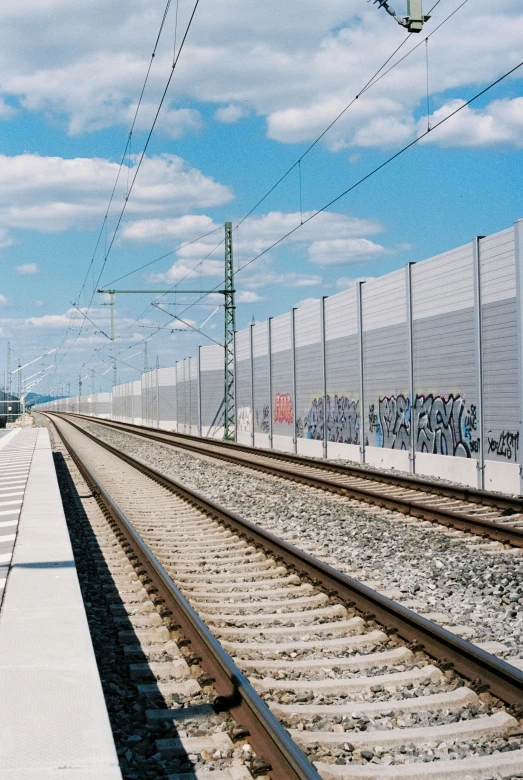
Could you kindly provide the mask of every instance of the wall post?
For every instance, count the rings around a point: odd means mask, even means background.
[[[159,412],[159,405],[160,407],[159,400],[160,395],[159,376],[159,369],[157,365],[156,367],[156,391],[157,391],[156,395],[157,395],[156,401],[157,423],[157,427],[159,428],[160,417]]]
[[[268,371],[269,393],[269,443],[270,449],[273,449],[273,387],[272,364],[272,316],[268,320]]]
[[[292,395],[293,417],[293,453],[297,454],[297,427],[296,404],[297,393],[296,372],[296,358],[295,335],[295,316],[296,308],[293,308],[291,312],[291,349],[292,371]]]
[[[198,436],[201,437],[202,435],[202,414],[201,381],[201,346],[198,347],[197,366],[197,382],[198,398],[197,415]]]
[[[358,331],[359,353],[359,369],[360,393],[360,463],[365,464],[365,410],[364,387],[364,355],[363,332],[362,299],[362,292],[364,281],[357,282],[357,313]]]
[[[254,410],[254,361],[253,338],[253,333],[254,323],[251,323],[249,332],[250,350],[250,383],[251,421],[251,444],[253,448],[255,444],[255,433]]]
[[[485,488],[484,434],[484,413],[483,390],[483,350],[482,327],[482,294],[480,241],[483,236],[477,236],[472,240],[473,263],[474,293],[475,325],[476,368],[477,386],[477,435],[479,439],[479,446],[477,454],[477,486],[480,490]]]
[[[517,316],[518,348],[518,389],[519,411],[519,423],[518,427],[519,437],[519,444],[517,455],[519,466],[519,491],[523,496],[523,380],[523,220],[517,220],[514,224],[515,256],[516,264],[516,294]]]
[[[322,380],[322,387],[323,401],[322,405],[323,421],[323,458],[327,458],[328,450],[327,405],[328,407],[327,390],[327,373],[326,350],[326,338],[325,315],[325,306],[326,296],[322,296],[320,300],[320,316],[321,338]]]
[[[405,265],[406,280],[407,329],[408,358],[409,370],[409,384],[410,406],[410,440],[409,463],[409,473],[415,473],[416,469],[416,445],[414,423],[415,388],[414,367],[413,340],[413,320],[412,303],[413,299],[412,292],[412,266],[416,263],[410,262]]]

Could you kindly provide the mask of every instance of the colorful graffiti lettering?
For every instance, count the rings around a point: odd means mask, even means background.
[[[293,409],[292,400],[290,394],[276,394],[275,398],[274,415],[274,422],[279,423],[286,423],[290,425],[293,423]]]
[[[360,425],[359,402],[344,396],[333,395],[335,396],[327,396],[326,402],[327,412],[327,439],[331,442],[359,444]],[[324,435],[323,397],[317,397],[312,400],[310,409],[304,419],[304,435],[309,439],[322,440]]]
[[[410,425],[411,411],[410,398],[404,396],[400,394],[401,395],[379,398],[379,415],[381,427],[381,440],[377,445],[387,448],[406,450],[410,447]]]
[[[379,426],[376,430],[378,447],[406,450],[410,448],[411,434],[411,425],[414,426],[414,442],[416,451],[435,454],[468,457],[479,451],[479,439],[473,435],[477,427],[477,408],[472,404],[467,411],[465,399],[460,395],[438,396],[430,395],[417,395],[412,405],[409,396],[400,394],[379,398]],[[374,406],[369,406],[369,419],[374,410]]]

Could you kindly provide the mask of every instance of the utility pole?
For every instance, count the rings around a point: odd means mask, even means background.
[[[21,361],[19,357],[18,362],[18,396],[20,400],[22,393],[22,380]]]
[[[224,348],[225,390],[224,405],[225,409],[224,432],[224,439],[233,439],[235,427],[235,394],[234,365],[235,361],[234,354],[235,324],[235,300],[234,277],[232,231],[232,223],[228,221],[225,225],[225,276],[224,297],[225,319]]]
[[[94,368],[92,368],[91,371],[91,395],[93,395],[94,397],[95,391],[95,375]]]
[[[147,373],[149,369],[148,368],[148,345],[146,340],[144,343],[144,373]]]

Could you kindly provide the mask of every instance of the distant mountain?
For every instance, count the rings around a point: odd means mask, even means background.
[[[28,408],[38,404],[46,403],[50,401],[65,397],[63,396],[56,396],[42,395],[35,393],[28,393],[26,397],[26,408]]]

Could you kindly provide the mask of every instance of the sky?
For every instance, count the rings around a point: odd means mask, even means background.
[[[360,0],[284,3],[279,0],[200,0],[187,31],[196,0],[89,0],[4,0],[0,6],[0,386],[6,369],[7,342],[11,342],[12,366],[32,362],[24,371],[24,389],[53,394],[77,393],[79,376],[88,390],[111,390],[113,357],[117,359],[117,382],[141,378],[146,340],[149,366],[169,366],[224,335],[220,295],[116,295],[114,341],[110,341],[109,297],[96,289],[217,289],[224,281],[224,222],[232,221],[237,297],[237,327],[281,313],[304,302],[348,288],[359,279],[378,276],[507,227],[523,215],[523,67],[419,140],[414,146],[316,216],[311,216],[523,60],[523,9],[519,0],[424,0],[424,13],[435,7],[421,34],[410,34],[376,4]],[[399,16],[406,14],[406,0],[390,0]],[[400,48],[367,90],[362,89],[401,44]],[[352,104],[313,147],[309,148],[347,105]],[[166,6],[168,11],[155,49]],[[269,247],[297,227],[287,239]]]

